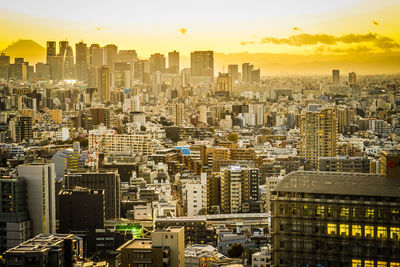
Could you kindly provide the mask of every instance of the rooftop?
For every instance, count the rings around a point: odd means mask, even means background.
[[[324,194],[347,195],[370,196],[393,197],[400,197],[400,179],[388,178],[386,176],[378,174],[352,173],[348,173],[344,172],[340,173],[332,172],[319,172],[297,171],[286,175],[276,186],[273,191],[276,192],[290,192],[309,193]]]

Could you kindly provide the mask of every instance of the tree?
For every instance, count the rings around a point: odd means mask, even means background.
[[[229,257],[232,258],[240,258],[242,255],[245,249],[245,247],[240,243],[235,243],[229,248],[227,252]]]
[[[228,142],[229,141],[236,142],[238,141],[238,134],[236,133],[232,133],[234,132],[230,133],[227,137]]]

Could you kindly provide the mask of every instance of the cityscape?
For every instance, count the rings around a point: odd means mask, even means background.
[[[340,0],[335,3],[304,1],[304,6],[292,0],[279,2],[250,0],[248,4],[222,0],[217,3],[205,0],[203,4],[213,8],[196,7],[199,3],[173,0],[169,3],[154,0],[149,3],[127,3],[121,0],[105,5],[101,0],[95,8],[87,1],[56,4],[47,0],[31,2],[16,0],[0,7],[0,56],[0,266],[73,267],[400,267],[400,39],[398,11],[400,4],[394,0],[383,1]]]

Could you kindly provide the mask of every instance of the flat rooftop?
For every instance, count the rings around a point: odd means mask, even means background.
[[[322,194],[345,195],[371,196],[390,197],[400,197],[400,178],[388,178],[384,175],[378,174],[353,173],[321,172],[297,171],[287,175],[277,184],[273,190],[273,192],[287,192],[310,193]]]

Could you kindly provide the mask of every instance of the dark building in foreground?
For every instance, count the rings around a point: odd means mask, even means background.
[[[41,234],[29,240],[28,240],[13,248],[5,252],[3,255],[5,261],[5,265],[9,267],[18,267],[22,266],[31,267],[54,266],[72,267],[76,258],[80,256],[76,253],[80,251],[78,241],[72,234],[68,235],[56,234],[53,235],[49,234]]]
[[[64,189],[58,194],[59,212],[59,230],[58,232],[67,234],[71,233],[83,238],[85,242],[85,252],[92,253],[96,251],[96,229],[104,229],[104,190],[95,190],[83,188],[76,188],[74,189]]]
[[[272,193],[272,232],[273,260],[274,266],[357,267],[391,267],[400,266],[400,179],[392,178],[376,174],[348,173],[318,172],[306,172],[302,171],[288,174],[277,184]]]
[[[119,174],[115,171],[98,171],[96,172],[71,172],[65,175],[63,181],[65,189],[73,189],[78,186],[95,190],[104,189],[105,205],[105,219],[115,219],[120,217],[121,192],[120,191],[120,179]]]

